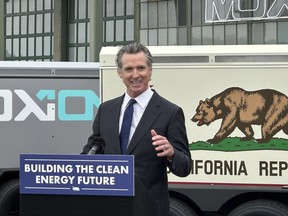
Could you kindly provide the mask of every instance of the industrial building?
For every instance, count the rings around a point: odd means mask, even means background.
[[[255,44],[288,44],[288,8],[287,1],[279,0],[176,0],[0,0],[0,60],[43,61],[74,61],[78,62],[99,61],[99,52],[102,46],[119,46],[134,41],[138,41],[149,46],[172,45],[232,45]]]

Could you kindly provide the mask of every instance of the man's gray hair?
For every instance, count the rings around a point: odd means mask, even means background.
[[[153,61],[152,56],[148,48],[142,44],[137,42],[132,43],[127,45],[124,45],[118,52],[116,56],[116,65],[118,69],[121,69],[123,65],[122,64],[122,58],[125,53],[128,54],[136,54],[140,52],[144,52],[145,55],[147,59],[147,62],[148,66],[152,68],[152,65]]]

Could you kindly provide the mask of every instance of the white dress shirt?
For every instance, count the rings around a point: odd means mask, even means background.
[[[131,127],[129,137],[128,145],[140,120],[151,98],[152,98],[153,92],[150,87],[147,90],[137,97],[135,98],[136,102],[133,106],[134,112],[133,110],[133,115]],[[121,109],[120,113],[119,126],[119,135],[121,129],[124,113],[131,98],[126,91],[124,98]]]

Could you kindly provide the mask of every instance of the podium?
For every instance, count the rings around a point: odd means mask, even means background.
[[[20,159],[20,212],[21,216],[61,216],[65,215],[74,216],[107,216],[114,215],[137,216],[158,216],[158,211],[157,204],[149,194],[136,176],[134,176],[134,158],[130,155],[74,155],[30,154],[21,154]]]

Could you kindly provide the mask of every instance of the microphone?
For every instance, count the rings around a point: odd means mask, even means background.
[[[91,143],[89,152],[86,154],[88,155],[103,154],[104,152],[105,142],[103,138],[101,137],[95,137]]]
[[[95,145],[93,146],[92,147],[87,154],[88,155],[92,155],[97,154],[95,153],[99,151],[99,150],[98,146]]]

